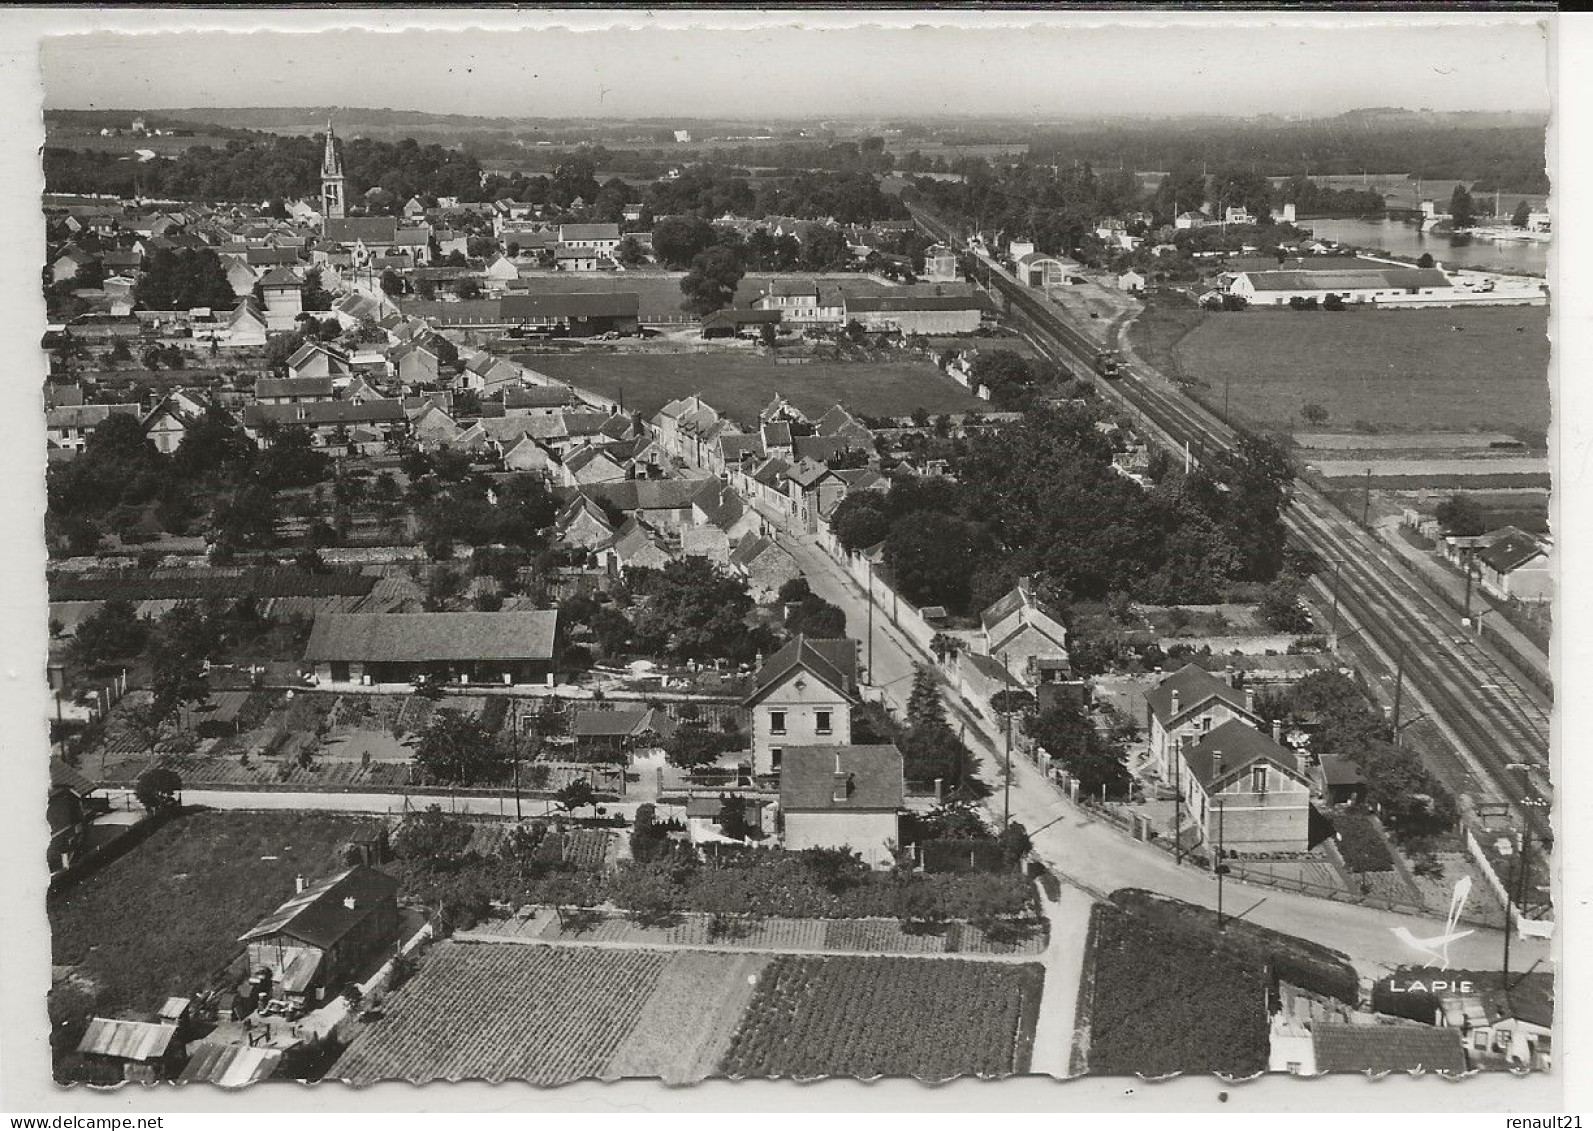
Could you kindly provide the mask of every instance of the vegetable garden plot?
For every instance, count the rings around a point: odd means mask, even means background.
[[[732,1077],[914,1076],[926,1080],[942,1080],[962,1075],[1001,1076],[1028,1071],[1044,976],[1043,966],[938,959],[782,956],[769,965],[720,1069]]]
[[[384,1018],[364,1028],[327,1075],[356,1085],[385,1080],[517,1080],[549,1085],[600,1075],[628,1036],[670,959],[660,952],[611,950],[602,948],[444,943],[434,948],[415,976],[386,1001]]]
[[[733,1038],[736,1024],[752,997],[759,976],[769,960],[763,955],[681,952],[671,957],[657,985],[640,1010],[635,1027],[623,1041],[602,1074],[603,1078],[660,1077],[667,1083],[692,1083],[712,1073]]]

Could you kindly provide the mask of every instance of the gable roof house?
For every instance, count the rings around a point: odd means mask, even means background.
[[[1146,726],[1152,766],[1164,783],[1171,783],[1175,771],[1174,756],[1179,749],[1192,745],[1214,728],[1231,719],[1240,719],[1256,729],[1263,724],[1255,713],[1253,691],[1238,689],[1191,662],[1162,680],[1146,697]]]
[[[626,568],[662,569],[675,559],[676,555],[668,537],[637,515],[632,515],[618,529],[610,541],[596,550],[596,558],[599,568],[605,569],[611,576],[617,576]]]
[[[1201,841],[1213,852],[1220,845],[1226,854],[1300,852],[1308,850],[1311,781],[1297,754],[1237,717],[1219,725],[1177,755],[1180,764],[1174,780],[1184,799],[1182,815],[1191,819]]]
[[[324,1001],[355,976],[376,948],[389,944],[398,931],[397,879],[362,863],[306,887],[301,877],[295,894],[238,939],[246,945],[251,979],[256,993],[264,992],[269,999],[301,1007]]]
[[[245,433],[261,447],[268,446],[274,428],[302,427],[310,433],[312,444],[322,447],[333,447],[375,455],[406,435],[409,420],[400,400],[386,399],[352,403],[334,400],[292,404],[254,404],[245,407],[242,418]]]
[[[784,847],[792,852],[810,848],[846,849],[858,853],[870,867],[889,867],[894,860],[892,846],[900,842],[899,812],[904,808],[906,791],[902,753],[893,745],[844,745],[793,746],[786,748],[780,774],[780,810]]]
[[[612,539],[615,533],[604,510],[592,498],[580,493],[567,504],[557,517],[554,527],[557,540],[569,546],[590,549]]]
[[[334,399],[333,382],[331,376],[319,376],[261,377],[256,380],[253,392],[254,403],[264,405],[282,405],[330,401]]]
[[[268,339],[268,325],[264,314],[250,297],[244,297],[227,317],[224,336],[218,335],[218,343],[228,348],[264,348]]]
[[[836,746],[851,743],[851,710],[859,700],[858,643],[850,638],[813,639],[800,634],[763,661],[754,679],[754,689],[742,703],[753,712],[753,772],[766,775],[780,772],[785,746]]]
[[[46,425],[47,441],[59,449],[70,452],[81,451],[94,431],[113,415],[127,415],[136,419],[141,415],[138,404],[86,404],[57,406],[46,410]]]
[[[1014,588],[981,613],[981,644],[984,655],[997,659],[1024,683],[1031,686],[1042,682],[1064,680],[1068,672],[1067,631],[1058,613],[1034,593],[1033,577],[1020,577]]]
[[[286,362],[288,376],[296,378],[309,377],[324,377],[335,378],[350,376],[352,369],[348,355],[344,350],[326,343],[316,342],[305,342]]]
[[[773,600],[785,583],[802,575],[802,569],[792,554],[772,538],[761,535],[749,535],[738,542],[730,555],[728,565],[731,570],[747,580],[749,591],[757,602],[766,603]]]
[[[1552,600],[1554,582],[1548,545],[1525,532],[1513,531],[1499,538],[1475,555],[1481,570],[1481,585],[1484,590],[1500,599],[1538,602]]]

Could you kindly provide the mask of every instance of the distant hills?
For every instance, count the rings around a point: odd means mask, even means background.
[[[136,110],[45,110],[45,123],[62,128],[126,128],[134,117],[143,117],[151,127],[204,129],[208,132],[249,131],[304,135],[322,131],[330,114],[340,134],[392,139],[409,135],[422,139],[432,134],[489,133],[528,137],[540,133],[561,139],[586,130],[610,138],[626,129],[653,135],[662,130],[687,129],[697,136],[713,133],[791,133],[797,121],[780,122],[778,128],[766,120],[682,118],[552,118],[531,116],[481,116],[383,108],[311,106],[280,107],[182,108],[143,112]],[[1165,129],[1294,124],[1340,125],[1362,129],[1543,127],[1547,124],[1546,114],[1533,111],[1441,111],[1375,106],[1325,116],[1249,115],[1201,115],[1178,118],[1131,114],[1054,119],[1042,122],[1029,118],[979,116],[978,125],[1008,131],[1151,126]],[[938,116],[924,119],[923,124],[965,129],[972,123],[966,118]]]

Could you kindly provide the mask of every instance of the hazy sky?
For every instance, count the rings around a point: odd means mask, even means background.
[[[46,103],[51,108],[346,105],[511,116],[786,116],[961,113],[1036,116],[1107,113],[1327,114],[1364,106],[1540,110],[1548,107],[1546,28],[1527,17],[1120,13],[1056,16],[1014,12],[958,13],[571,13],[285,13],[278,10],[265,25],[288,31],[76,35],[46,40],[42,50]],[[91,27],[171,27],[173,14],[100,12]],[[260,13],[199,11],[186,17],[210,27],[262,27]]]

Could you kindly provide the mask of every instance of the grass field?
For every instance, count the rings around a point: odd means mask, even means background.
[[[1357,427],[1384,432],[1488,429],[1541,444],[1550,420],[1546,308],[1474,308],[1398,311],[1207,314],[1188,307],[1151,306],[1130,331],[1136,347],[1155,365],[1171,359],[1175,373],[1194,383],[1196,394],[1220,411],[1226,398],[1233,416],[1264,427],[1285,428],[1302,424],[1298,415],[1307,403],[1327,409],[1329,420],[1314,430],[1349,430]]]
[[[939,372],[929,361],[873,363],[817,362],[779,366],[764,356],[720,354],[603,355],[534,355],[524,361],[535,370],[612,398],[623,396],[626,407],[650,416],[667,402],[696,393],[720,411],[741,422],[752,423],[778,392],[807,414],[818,416],[838,403],[864,415],[903,416],[920,407],[930,413],[988,411],[990,406]]]
[[[523,277],[527,293],[637,293],[643,321],[663,315],[679,315],[684,297],[679,285],[686,272],[670,272],[655,267],[623,272],[578,273],[553,271],[541,272]],[[806,275],[753,273],[744,276],[739,283],[733,305],[746,308],[777,279],[788,283],[817,281],[822,285],[843,285],[850,293],[885,293],[891,286],[871,276],[854,273]]]
[[[335,849],[366,823],[352,817],[290,812],[207,812],[177,818],[125,855],[48,902],[54,964],[76,966],[80,980],[97,982],[96,1005],[101,1012],[155,1009],[168,996],[185,996],[202,989],[243,951],[236,939],[293,893],[297,874],[313,881],[336,869]]]
[[[721,1067],[726,1075],[741,1077],[912,1076],[931,1082],[964,1075],[1001,1076],[1028,1071],[1044,976],[1042,966],[929,959],[780,956],[768,968]]]

